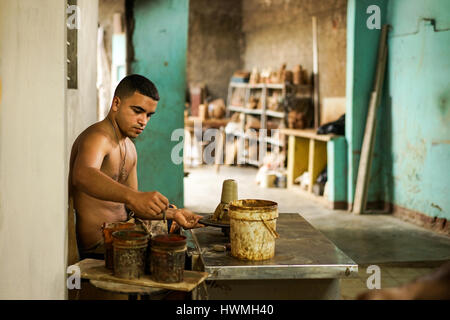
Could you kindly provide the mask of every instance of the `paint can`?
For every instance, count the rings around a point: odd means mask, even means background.
[[[279,237],[276,231],[276,222],[278,215],[278,210],[277,203],[272,201],[255,199],[246,199],[231,202],[229,206],[230,226],[231,254],[238,259],[247,260],[264,260],[272,258],[275,254],[275,239]]]
[[[134,279],[139,278],[144,275],[145,267],[145,261],[149,235],[145,231],[126,230],[121,231],[116,231],[112,234],[113,240],[114,262],[114,275],[119,278]]]
[[[271,188],[275,187],[276,179],[277,177],[275,173],[271,172],[267,172],[262,176],[261,187],[266,188]]]
[[[104,252],[105,263],[105,267],[112,270],[114,269],[114,259],[113,242],[112,233],[116,231],[125,230],[132,230],[136,228],[136,224],[129,222],[119,222],[117,223],[104,223],[102,227],[104,242],[105,254]]]
[[[276,183],[276,187],[279,188],[286,188],[287,186],[287,177],[285,173],[277,173]]]
[[[182,282],[184,277],[186,246],[186,237],[181,235],[173,234],[169,234],[165,235],[159,235],[151,238],[150,259],[150,268],[151,278],[155,281],[165,283],[175,283]]]

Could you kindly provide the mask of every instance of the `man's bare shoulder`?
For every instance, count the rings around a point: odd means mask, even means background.
[[[132,151],[132,152],[135,156],[137,152],[136,149],[135,143],[129,138],[126,139],[127,147],[128,148]]]
[[[70,158],[69,187],[69,193],[71,193],[72,181],[72,176],[74,167],[77,160],[82,162],[92,157],[102,157],[107,154],[108,154],[111,147],[111,139],[110,135],[104,125],[100,122],[99,122],[92,125],[79,134],[72,146]]]
[[[129,138],[128,138],[124,141],[126,141],[126,145],[129,151],[129,156],[132,160],[133,166],[135,166],[137,161],[137,154],[136,147],[133,141]]]
[[[82,132],[80,134],[75,141],[73,145],[86,145],[86,144],[90,145],[94,144],[95,145],[101,145],[106,146],[111,145],[111,135],[103,121],[94,124],[89,127]]]

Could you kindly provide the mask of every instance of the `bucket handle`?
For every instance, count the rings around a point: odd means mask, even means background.
[[[280,237],[278,233],[270,226],[267,224],[265,220],[261,218],[261,220],[266,227],[274,238],[277,239]]]
[[[222,210],[219,214],[219,216],[218,220],[222,220],[222,218],[225,212],[228,212],[229,208],[229,203],[225,203],[223,206]]]

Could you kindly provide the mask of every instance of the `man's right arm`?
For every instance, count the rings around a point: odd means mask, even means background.
[[[91,133],[89,136],[85,137],[79,142],[77,155],[73,165],[72,180],[74,186],[79,190],[91,196],[101,200],[125,203],[130,195],[130,189],[122,185],[103,173],[100,169],[104,159],[108,152],[109,144],[108,139],[104,136],[98,133]]]
[[[102,200],[123,203],[134,210],[150,219],[154,219],[163,210],[168,207],[168,201],[164,196],[157,192],[140,192],[118,182],[114,180],[100,170],[102,163],[110,148],[108,138],[99,133],[91,133],[89,137],[85,137],[80,141],[76,158],[73,166],[72,179],[74,186],[79,190],[95,198]]]

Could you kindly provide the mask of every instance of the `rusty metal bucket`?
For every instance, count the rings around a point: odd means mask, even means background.
[[[266,200],[252,199],[238,200],[232,201],[229,206],[231,252],[232,256],[244,260],[264,260],[272,258],[275,254],[275,241],[279,236],[276,230],[276,222],[278,215],[278,207],[276,202]]]
[[[181,235],[171,234],[166,235],[160,235],[156,236],[151,239],[150,258],[150,268],[151,278],[157,282],[170,283],[175,283],[182,282],[184,277],[186,246],[186,237]]]
[[[104,240],[105,255],[104,253],[105,261],[105,267],[112,270],[114,269],[114,262],[113,239],[112,235],[115,231],[126,230],[133,230],[136,228],[136,224],[131,222],[120,222],[116,223],[103,223],[102,229]]]
[[[121,278],[132,279],[139,278],[144,275],[145,267],[145,261],[149,235],[145,231],[126,230],[122,231],[117,231],[112,234],[113,239],[114,261],[114,275]]]

